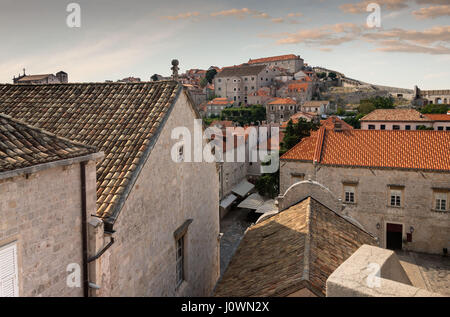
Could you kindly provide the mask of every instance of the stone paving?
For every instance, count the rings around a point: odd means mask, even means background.
[[[439,293],[446,296],[450,296],[450,256],[444,257],[441,255],[435,255],[420,253],[405,251],[395,251],[398,257],[413,285],[417,287],[426,289],[432,292]]]
[[[221,221],[220,226],[220,232],[223,233],[220,244],[220,272],[221,276],[223,275],[244,234],[246,229],[250,226],[251,222],[247,218],[248,212],[250,211],[238,208],[236,208],[229,211],[224,217]]]

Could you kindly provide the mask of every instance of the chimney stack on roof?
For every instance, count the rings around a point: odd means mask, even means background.
[[[172,73],[172,79],[176,81],[178,80],[178,73],[179,69],[178,64],[179,66],[179,61],[177,59],[173,59],[172,62],[172,69],[171,67]]]

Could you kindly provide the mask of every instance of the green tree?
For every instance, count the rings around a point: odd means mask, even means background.
[[[213,68],[209,70],[208,70],[205,75],[206,80],[211,84],[214,78],[217,73],[217,70]]]
[[[309,122],[303,118],[300,118],[297,123],[294,124],[291,119],[288,123],[284,136],[284,137],[281,143],[280,154],[281,155],[283,154],[301,141],[305,137],[310,136],[311,131],[317,130],[319,127],[319,123],[311,121]]]
[[[337,74],[333,72],[330,72],[328,75],[329,78],[333,79],[333,80],[337,78]]]
[[[446,104],[431,104],[424,106],[420,111],[421,113],[426,114],[446,114],[450,109],[450,105]]]

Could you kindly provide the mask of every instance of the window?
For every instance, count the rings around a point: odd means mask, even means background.
[[[280,110],[284,110],[284,106],[280,106],[279,110],[280,108]]]
[[[444,127],[443,126],[439,126],[437,130],[439,131],[443,131],[444,129]]]
[[[294,110],[294,106],[290,106],[290,110]]]
[[[221,83],[221,79],[219,77],[218,82]]]
[[[393,125],[393,130],[400,130],[400,126],[398,125]]]
[[[380,125],[380,130],[385,130],[386,126],[385,128],[385,125]]]
[[[397,207],[401,207],[401,199],[402,193],[400,189],[390,189],[390,206]]]
[[[344,198],[346,203],[355,203],[355,186],[348,185],[344,185],[344,192],[345,198]]]
[[[447,209],[447,193],[445,192],[436,192],[435,195],[435,209],[441,211],[446,211]]]
[[[182,162],[184,159],[184,146],[180,146],[178,149],[178,153],[177,162]],[[213,107],[216,108],[217,110],[217,107]]]
[[[221,91],[221,87],[218,87],[218,90]]]
[[[176,243],[176,267],[177,287],[179,287],[184,280],[184,251],[184,235],[179,238],[178,239]]]
[[[406,125],[405,128],[405,130],[411,130],[411,126],[410,125]]]
[[[448,127],[446,127],[446,131],[450,131],[450,126]]]
[[[14,243],[1,247],[0,248],[0,297],[19,297],[18,280],[17,254],[17,247],[15,243]]]
[[[368,126],[369,130],[374,130],[375,129],[375,125],[370,125]]]

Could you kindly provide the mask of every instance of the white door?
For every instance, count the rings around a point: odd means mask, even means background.
[[[0,297],[19,297],[18,284],[18,277],[17,254],[17,247],[15,243],[14,244],[10,244],[0,248]]]

